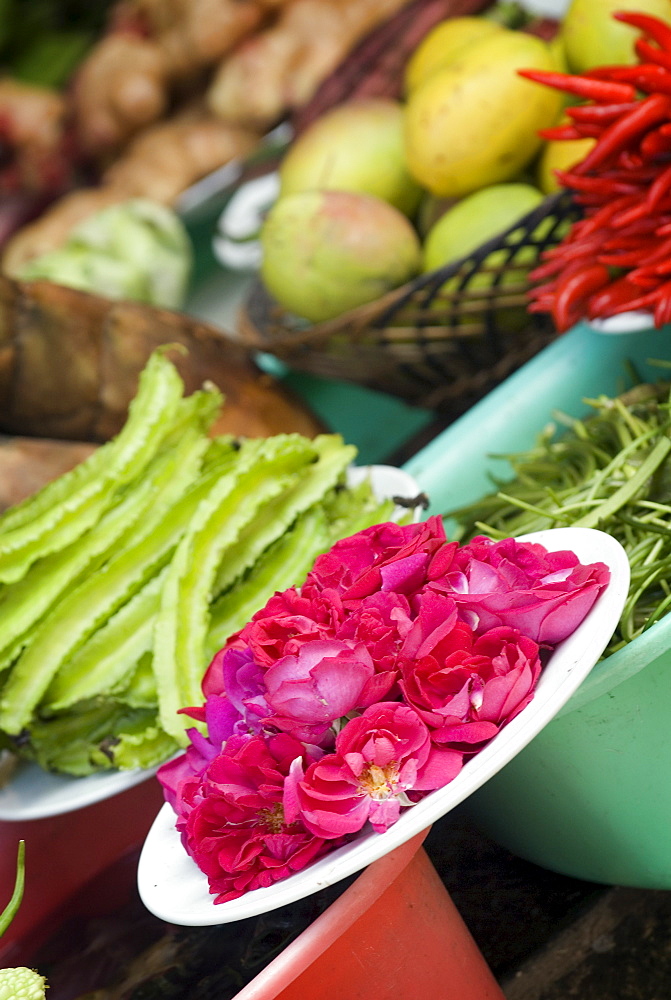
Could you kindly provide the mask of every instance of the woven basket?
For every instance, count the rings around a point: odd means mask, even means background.
[[[361,384],[456,418],[557,336],[547,317],[527,313],[528,273],[544,249],[557,243],[569,223],[580,216],[567,191],[552,195],[512,227],[458,261],[416,279],[374,301],[328,321],[312,326],[282,309],[257,279],[254,283],[240,313],[239,334],[247,347],[274,355],[298,371]],[[499,250],[494,267],[489,256]]]

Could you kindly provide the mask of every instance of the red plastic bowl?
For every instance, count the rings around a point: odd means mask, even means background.
[[[23,838],[26,849],[26,869],[24,897],[15,919],[0,940],[0,966],[22,965],[59,922],[59,911],[76,892],[130,849],[142,843],[163,801],[162,790],[156,778],[152,778],[111,798],[79,810],[51,818],[17,823],[0,822],[0,911],[9,900],[14,886],[18,843]],[[109,907],[114,908],[114,900],[109,899]]]
[[[504,996],[422,845],[428,831],[424,831],[374,863],[322,914],[236,996],[235,1000],[342,1000],[389,1000],[427,998],[431,1000],[504,1000]]]

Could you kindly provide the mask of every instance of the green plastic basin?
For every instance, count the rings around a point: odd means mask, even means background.
[[[585,880],[644,888],[671,889],[671,614],[627,646],[598,664],[557,717],[509,764],[468,800],[467,808],[486,833],[514,853],[544,867]],[[504,474],[508,463],[491,455],[526,449],[558,409],[577,417],[587,412],[585,398],[620,392],[629,386],[628,361],[645,378],[663,377],[665,373],[647,363],[651,359],[671,360],[671,329],[604,336],[581,324],[545,349],[414,457],[405,466],[431,498],[430,513],[443,513],[490,491],[489,473]]]

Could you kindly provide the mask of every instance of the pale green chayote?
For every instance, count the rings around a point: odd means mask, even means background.
[[[46,980],[38,973],[26,967],[0,969],[0,1000],[45,1000]]]

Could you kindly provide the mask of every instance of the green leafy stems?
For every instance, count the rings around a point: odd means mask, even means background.
[[[546,428],[529,451],[505,456],[511,467],[511,480],[494,480],[494,490],[484,498],[448,514],[458,522],[457,537],[466,538],[481,533],[497,539],[565,525],[599,528],[614,536],[626,549],[631,567],[631,587],[618,627],[604,655],[609,655],[636,638],[671,610],[671,425],[668,384],[641,384],[618,398],[602,397],[585,401],[590,413],[580,420],[557,414],[556,420],[564,429],[558,434],[556,423]]]
[[[15,916],[21,903],[23,896],[25,880],[25,842],[21,839],[18,844],[17,859],[17,869],[15,883],[12,895],[8,903],[4,909],[0,914],[0,936],[2,936],[8,928]]]

